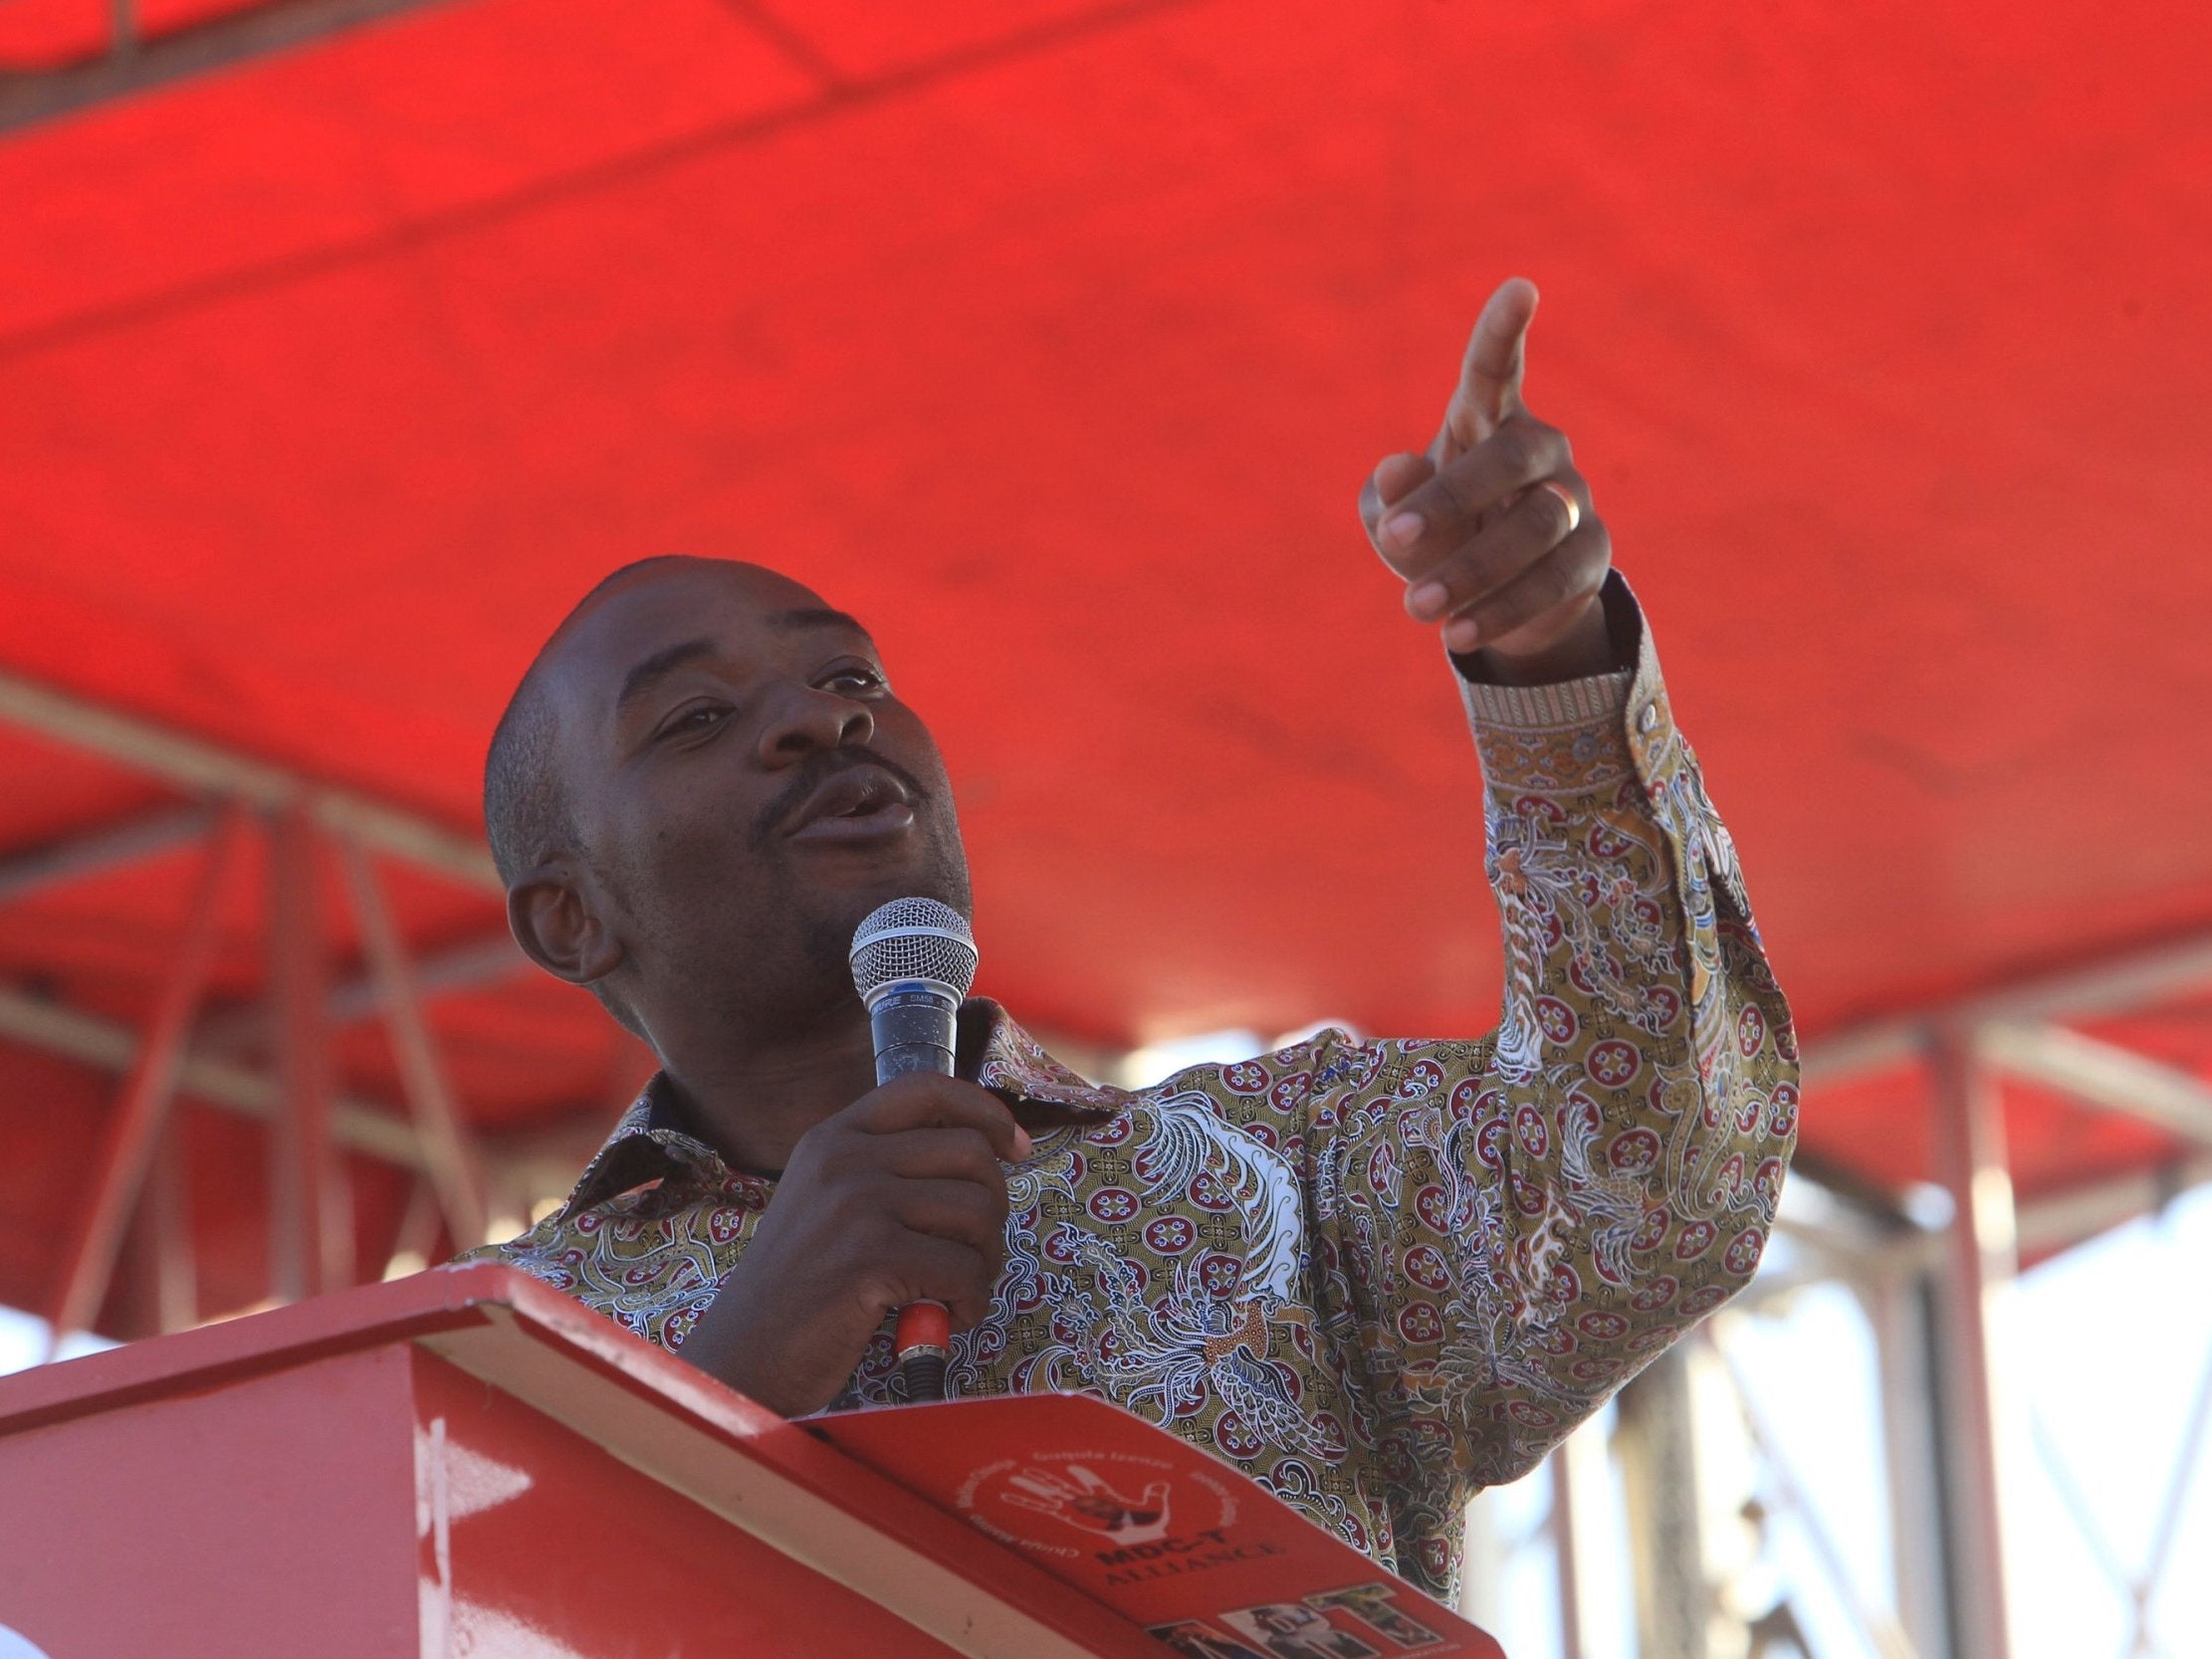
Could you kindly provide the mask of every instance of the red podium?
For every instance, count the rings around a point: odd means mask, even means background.
[[[1237,1659],[1501,1658],[1493,1643],[1195,1448],[1102,1402],[1070,1396],[974,1400],[790,1424],[523,1274],[485,1266],[440,1271],[0,1378],[0,1659],[654,1659],[834,1654]]]

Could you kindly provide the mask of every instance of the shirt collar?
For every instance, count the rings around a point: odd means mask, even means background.
[[[709,1143],[693,1133],[665,1073],[656,1073],[645,1085],[586,1167],[559,1212],[559,1219],[657,1179],[683,1173],[712,1186],[750,1177],[729,1167]],[[987,998],[971,998],[961,1009],[964,1052],[974,1031],[984,1033],[973,1079],[1018,1108],[1026,1104],[1057,1108],[1086,1122],[1106,1122],[1121,1110],[1127,1097],[1120,1089],[1090,1083],[1056,1060],[998,1004]]]

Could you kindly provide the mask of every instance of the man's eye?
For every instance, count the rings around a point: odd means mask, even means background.
[[[727,718],[729,711],[720,705],[700,705],[685,710],[670,719],[657,734],[664,738],[668,737],[698,735],[716,727]]]
[[[861,691],[872,691],[884,689],[886,683],[880,673],[871,668],[856,666],[838,669],[824,679],[821,684],[826,688],[848,686]]]

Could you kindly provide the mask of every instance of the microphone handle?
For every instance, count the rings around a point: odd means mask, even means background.
[[[890,990],[879,995],[870,1010],[878,1086],[913,1072],[932,1071],[944,1076],[954,1076],[955,1006],[939,992],[919,988]]]
[[[877,997],[870,1010],[878,1086],[913,1072],[933,1071],[944,1076],[954,1075],[955,1003],[938,992],[919,987],[888,990]],[[949,1354],[949,1317],[944,1305],[926,1300],[901,1308],[894,1333],[903,1390],[909,1403],[940,1401],[946,1397],[946,1371]]]

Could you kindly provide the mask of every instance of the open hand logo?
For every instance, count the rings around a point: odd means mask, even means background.
[[[1169,1483],[1163,1479],[1147,1484],[1140,1499],[1120,1494],[1094,1471],[1071,1463],[1057,1472],[1032,1466],[1010,1479],[1001,1495],[1004,1503],[1056,1519],[1086,1535],[1123,1545],[1154,1542],[1169,1531]]]

